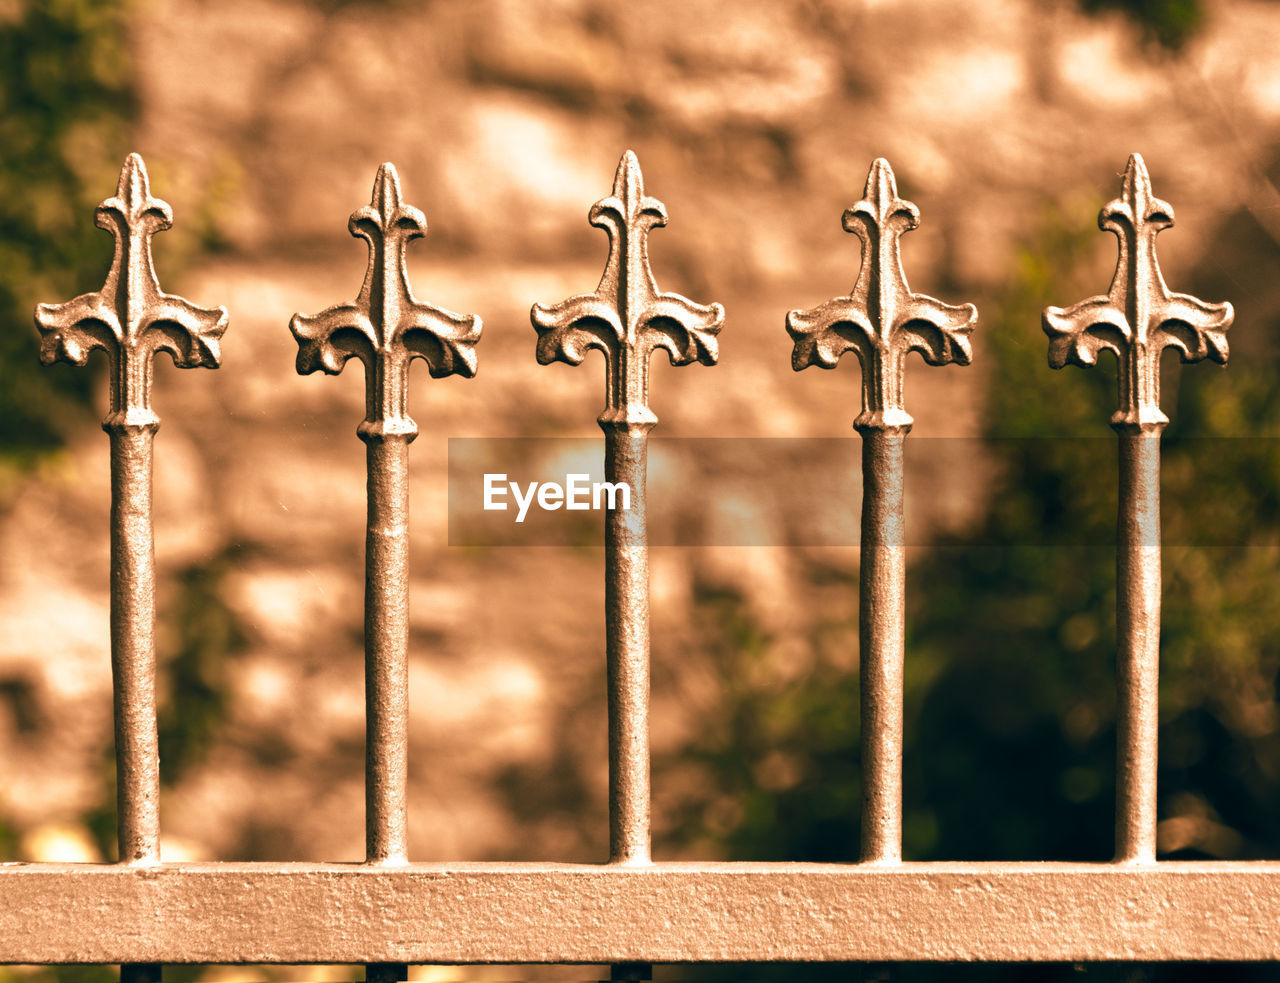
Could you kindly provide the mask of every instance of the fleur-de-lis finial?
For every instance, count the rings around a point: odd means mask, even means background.
[[[178,368],[217,367],[220,357],[219,341],[229,321],[225,308],[201,308],[178,296],[161,292],[154,270],[151,251],[151,236],[173,226],[171,206],[151,196],[147,170],[140,155],[130,154],[120,171],[116,194],[96,207],[95,224],[114,235],[114,257],[102,288],[61,304],[38,304],[34,317],[42,336],[40,358],[45,365],[60,360],[83,366],[93,348],[104,348],[110,361],[110,412],[103,426],[157,426],[158,421],[150,406],[153,355],[167,350]]]
[[[1172,206],[1153,195],[1149,175],[1140,154],[1132,154],[1126,167],[1120,197],[1109,202],[1099,213],[1099,228],[1116,234],[1119,253],[1115,272],[1108,294],[1091,297],[1066,308],[1050,307],[1043,312],[1043,327],[1049,338],[1049,363],[1055,369],[1069,364],[1093,366],[1102,350],[1115,352],[1119,366],[1119,408],[1110,421],[1116,429],[1159,430],[1169,421],[1159,406],[1160,356],[1165,348],[1177,348],[1184,363],[1208,359],[1225,364],[1229,346],[1225,334],[1235,317],[1231,303],[1209,304],[1189,295],[1169,292],[1159,268],[1155,240],[1158,232],[1175,224]]]
[[[335,305],[313,316],[296,314],[289,325],[299,345],[296,370],[303,374],[319,371],[336,375],[353,355],[366,364],[367,415],[357,430],[363,440],[396,433],[416,437],[417,425],[407,413],[407,377],[410,360],[418,357],[427,361],[431,377],[474,376],[476,369],[475,345],[481,336],[482,322],[478,316],[457,314],[416,300],[408,282],[405,253],[408,242],[426,235],[427,223],[423,211],[402,202],[399,177],[393,164],[383,163],[376,176],[370,204],[352,213],[348,226],[352,236],[367,240],[370,257],[365,279],[355,302]]]
[[[919,225],[919,212],[914,204],[899,198],[892,170],[885,159],[876,159],[870,170],[862,199],[843,213],[843,227],[862,241],[862,263],[856,283],[849,296],[835,298],[808,311],[791,311],[787,316],[787,330],[794,340],[792,363],[797,371],[811,365],[834,369],[843,352],[854,350],[862,365],[863,410],[853,423],[856,429],[909,429],[913,421],[903,406],[904,357],[911,351],[919,351],[929,365],[968,364],[972,356],[969,337],[978,316],[974,305],[950,306],[930,297],[910,292],[901,262],[899,237]]]
[[[677,294],[659,292],[648,262],[647,241],[650,230],[667,224],[667,213],[661,201],[645,195],[639,164],[633,152],[626,151],[618,166],[611,195],[595,203],[589,213],[589,223],[606,231],[610,241],[609,255],[599,285],[593,293],[577,295],[552,306],[534,304],[530,317],[539,334],[537,356],[540,365],[559,361],[578,366],[592,348],[602,351],[607,362],[606,409],[599,418],[600,426],[651,427],[657,420],[647,403],[649,359],[654,349],[666,349],[672,365],[715,364],[718,354],[716,336],[723,325],[724,311],[720,304],[699,305]]]

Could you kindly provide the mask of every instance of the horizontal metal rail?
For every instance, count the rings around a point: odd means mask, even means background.
[[[0,864],[0,962],[79,963],[694,963],[752,961],[1256,961],[1280,959],[1280,862],[1165,862],[1151,865],[1056,863],[935,863],[884,865],[659,863],[648,866],[535,864],[415,864],[393,868],[340,864],[166,864],[155,866],[48,864]]]

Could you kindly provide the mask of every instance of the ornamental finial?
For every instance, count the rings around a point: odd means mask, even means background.
[[[919,351],[929,365],[968,364],[972,356],[969,337],[978,316],[973,304],[954,306],[910,291],[901,262],[899,237],[920,225],[917,206],[898,197],[895,178],[889,163],[880,157],[871,166],[862,199],[843,213],[843,227],[862,241],[862,263],[856,283],[849,296],[837,297],[813,309],[791,311],[787,316],[787,330],[794,340],[792,367],[798,371],[810,365],[833,369],[844,352],[854,350],[862,365],[863,411],[853,422],[857,430],[908,430],[913,422],[903,405],[904,358],[911,351]]]
[[[105,349],[110,361],[110,411],[103,426],[157,427],[158,421],[150,406],[153,355],[166,350],[178,368],[217,367],[220,359],[219,341],[228,324],[226,308],[201,308],[178,296],[161,292],[155,273],[151,250],[152,235],[173,226],[172,211],[167,203],[152,197],[145,163],[138,154],[130,154],[122,166],[115,195],[101,202],[94,215],[97,226],[111,233],[115,240],[113,259],[102,288],[61,304],[38,304],[34,315],[42,337],[40,358],[47,365],[59,360],[83,366],[93,348]]]
[[[353,212],[348,223],[351,236],[365,239],[369,248],[369,261],[364,282],[355,302],[335,305],[313,316],[295,314],[289,326],[299,345],[296,363],[300,375],[318,371],[336,375],[353,355],[365,363],[367,414],[357,431],[364,440],[402,433],[411,440],[417,433],[417,425],[407,413],[407,380],[409,363],[416,357],[427,361],[432,378],[456,374],[471,378],[476,372],[475,345],[481,336],[482,322],[478,316],[457,314],[419,301],[412,294],[406,268],[406,244],[427,234],[427,221],[422,211],[402,202],[399,177],[393,164],[383,163],[376,174],[370,205]]]
[[[1119,367],[1119,407],[1110,422],[1117,430],[1158,431],[1169,421],[1159,406],[1160,357],[1165,347],[1178,349],[1184,364],[1207,358],[1225,364],[1229,351],[1225,335],[1235,315],[1230,302],[1214,304],[1168,290],[1158,265],[1155,238],[1160,231],[1175,224],[1172,206],[1154,196],[1144,160],[1136,153],[1130,156],[1119,196],[1100,210],[1099,228],[1117,235],[1118,261],[1108,294],[1091,297],[1066,308],[1047,307],[1041,320],[1049,340],[1049,363],[1054,369],[1070,364],[1092,367],[1103,349],[1116,353]]]
[[[666,349],[674,366],[696,362],[715,364],[718,354],[716,335],[721,329],[725,312],[720,304],[699,305],[678,294],[659,292],[646,256],[649,230],[667,224],[667,213],[662,202],[645,194],[642,175],[635,154],[628,149],[619,162],[611,195],[595,203],[589,213],[589,223],[606,231],[610,242],[609,255],[599,285],[593,293],[576,295],[552,306],[534,304],[530,317],[539,334],[536,353],[540,364],[562,361],[573,365],[581,364],[590,348],[601,350],[607,363],[606,409],[599,418],[601,427],[652,427],[657,420],[648,405],[648,360],[654,349]]]

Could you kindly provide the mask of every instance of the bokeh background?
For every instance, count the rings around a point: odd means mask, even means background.
[[[910,473],[909,515],[930,545],[910,549],[904,852],[911,859],[1107,859],[1112,844],[1115,465],[1107,420],[1114,407],[1114,365],[1050,372],[1038,312],[1107,289],[1116,251],[1094,222],[1135,150],[1179,218],[1159,248],[1170,287],[1236,305],[1230,367],[1167,365],[1159,844],[1163,857],[1280,857],[1280,457],[1272,448],[1280,423],[1280,6],[1258,0],[994,0],[782,0],[766,3],[569,0],[172,0],[0,1],[0,859],[110,861],[115,842],[107,609],[107,483],[103,368],[39,367],[31,307],[99,287],[111,242],[91,221],[128,151],[140,151],[177,224],[154,243],[164,289],[232,311],[217,372],[156,372],[163,849],[166,859],[357,860],[362,857],[362,705],[363,381],[358,365],[337,378],[297,377],[288,319],[355,296],[366,252],[345,230],[383,159],[397,163],[408,201],[426,210],[432,232],[409,256],[417,296],[485,319],[478,378],[434,381],[415,368],[409,404],[423,431],[413,448],[411,856],[415,859],[602,861],[607,852],[602,553],[598,547],[451,547],[447,537],[448,438],[598,436],[602,367],[536,366],[527,309],[594,286],[606,240],[584,220],[629,146],[672,219],[650,244],[659,285],[727,308],[719,366],[653,370],[652,403],[667,437],[847,437],[848,469],[857,470],[858,366],[793,374],[782,317],[851,288],[859,250],[838,222],[876,156],[887,156],[924,222],[903,244],[912,287],[981,310],[971,368],[909,367],[907,404],[928,447]],[[652,555],[655,855],[662,859],[854,860],[858,844],[857,547],[658,547]],[[906,970],[902,979],[1074,979],[1072,967]],[[172,979],[352,978],[352,967],[293,971],[170,968]],[[110,971],[17,968],[0,979],[106,979]],[[692,515],[723,516],[695,479],[678,488]],[[415,967],[414,978],[445,980],[531,972]],[[772,978],[853,978],[854,967],[784,971]],[[768,524],[774,513],[747,498],[734,521]],[[1188,967],[1163,976],[1193,980],[1225,971]],[[1234,969],[1233,978],[1274,978],[1270,969]]]

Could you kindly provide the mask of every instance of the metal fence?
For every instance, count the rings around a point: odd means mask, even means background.
[[[166,350],[179,367],[217,367],[228,314],[161,292],[151,263],[151,237],[173,222],[169,206],[152,197],[143,161],[130,155],[95,221],[116,238],[113,262],[101,290],[37,309],[42,361],[84,364],[92,349],[104,348],[110,365],[111,531],[111,638],[118,795],[119,862],[112,864],[0,864],[0,962],[123,964],[125,979],[155,979],[166,963],[364,963],[371,979],[399,979],[415,963],[607,963],[617,978],[643,978],[653,963],[771,962],[1280,960],[1280,862],[1156,862],[1157,689],[1160,610],[1160,354],[1172,346],[1186,361],[1225,360],[1233,308],[1169,291],[1157,266],[1155,236],[1174,222],[1171,206],[1155,197],[1141,157],[1130,158],[1120,196],[1103,207],[1098,224],[1117,236],[1120,257],[1108,292],[1043,314],[1051,366],[1092,366],[1103,349],[1118,356],[1120,485],[1117,560],[1118,727],[1115,859],[1107,863],[922,863],[901,861],[905,546],[903,446],[913,423],[903,401],[903,359],[917,350],[929,365],[967,364],[978,311],[910,292],[901,264],[898,239],[920,223],[916,206],[900,198],[888,163],[873,163],[862,198],[843,214],[844,227],[862,241],[862,267],[851,293],[786,317],[795,368],[832,367],[850,349],[861,363],[863,410],[853,424],[862,437],[861,641],[862,843],[859,863],[669,863],[650,860],[648,555],[645,494],[648,434],[657,421],[648,404],[648,359],[663,348],[673,364],[715,363],[724,310],[658,290],[647,260],[647,233],[668,220],[663,204],[645,193],[636,157],[626,153],[610,191],[589,213],[611,244],[597,289],[531,310],[539,362],[580,364],[593,347],[605,356],[605,478],[632,488],[630,508],[608,510],[605,523],[610,855],[607,863],[413,863],[407,852],[408,446],[418,432],[405,400],[409,363],[421,357],[434,377],[474,374],[481,321],[416,300],[404,267],[406,244],[427,232],[424,214],[403,202],[396,170],[382,165],[369,204],[350,215],[349,230],[370,246],[367,274],[356,300],[293,319],[298,371],[337,374],[352,356],[365,365],[367,413],[357,432],[368,448],[368,523],[366,547],[366,861],[362,863],[163,863],[159,847],[154,570],[151,505],[152,442],[159,420],[149,405],[152,356]]]

